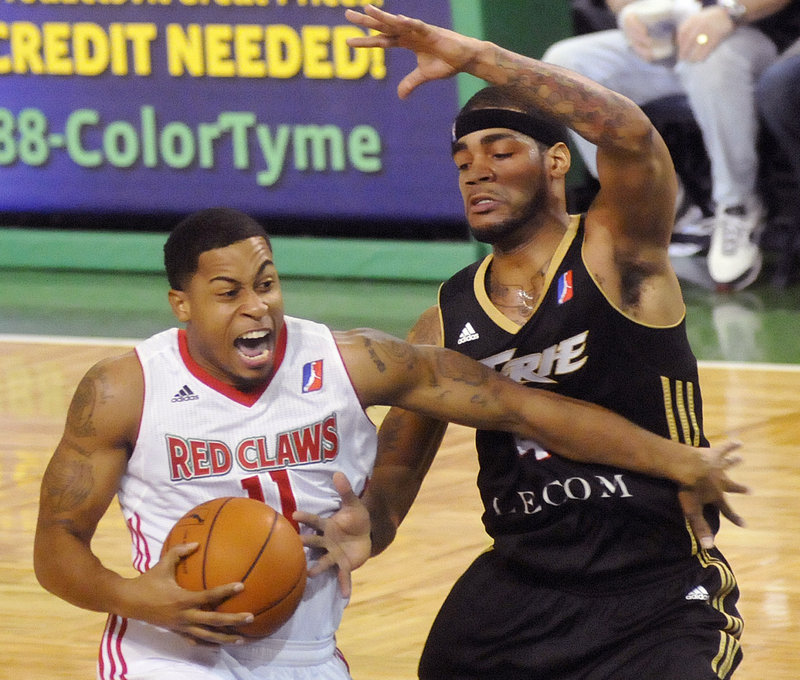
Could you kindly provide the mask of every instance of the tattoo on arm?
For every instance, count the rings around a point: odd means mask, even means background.
[[[92,418],[97,399],[95,381],[91,375],[87,374],[80,383],[69,407],[67,421],[71,430],[76,436],[83,437],[91,436],[95,434]]]
[[[392,338],[385,340],[376,341],[366,336],[363,341],[369,355],[379,372],[384,372],[388,369],[386,362],[405,365],[408,370],[412,370],[416,361],[414,353],[414,348],[410,345]]]
[[[415,364],[414,348],[407,343],[398,341],[392,338],[380,344],[380,347],[389,355],[389,359],[396,363],[405,365],[411,368]]]
[[[403,416],[398,414],[394,419],[388,418],[384,419],[379,431],[379,439],[382,449],[393,451],[397,450],[398,444],[402,444],[399,435],[401,431]]]
[[[96,365],[83,378],[77,388],[68,410],[67,425],[69,433],[77,437],[89,437],[97,435],[94,423],[95,412],[98,406],[104,403],[108,398],[108,378],[106,370],[102,367]]]
[[[89,463],[75,460],[70,460],[63,463],[52,463],[47,469],[43,478],[42,489],[42,500],[46,502],[53,513],[57,513],[69,511],[77,507],[86,500],[90,493],[94,482],[92,467]]]
[[[378,370],[378,371],[382,373],[386,371],[386,366],[384,362],[380,359],[374,346],[370,338],[365,337],[363,341],[369,355]]]
[[[106,392],[106,371],[101,367],[94,367],[83,378],[77,388],[69,408],[67,422],[71,433],[78,437],[85,437],[94,436],[96,432],[93,420],[97,406],[103,403],[107,397]]]
[[[462,382],[474,387],[484,385],[487,381],[487,370],[480,364],[476,362],[468,360],[454,352],[448,351],[441,353],[437,353],[437,368],[439,373],[443,376],[457,382]]]
[[[626,136],[626,127],[633,121],[627,115],[632,109],[629,103],[617,93],[585,84],[573,76],[560,73],[557,68],[548,67],[544,73],[531,69],[526,58],[519,55],[508,55],[500,53],[495,64],[506,73],[506,84],[525,87],[530,89],[539,107],[596,144],[609,144],[623,140]]]

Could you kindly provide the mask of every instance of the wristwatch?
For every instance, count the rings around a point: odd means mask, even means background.
[[[747,14],[747,8],[737,0],[716,0],[717,5],[725,9],[734,24],[739,25],[744,23],[746,12]]]

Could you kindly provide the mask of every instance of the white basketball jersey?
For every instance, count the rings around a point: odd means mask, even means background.
[[[155,335],[135,348],[144,374],[144,402],[138,438],[117,496],[131,532],[134,567],[143,572],[158,562],[163,541],[176,520],[195,505],[221,496],[248,496],[263,500],[289,518],[296,509],[327,516],[338,510],[341,501],[332,483],[333,472],[343,471],[357,494],[361,493],[372,470],[376,449],[376,430],[360,404],[330,330],[314,322],[288,317],[276,350],[276,370],[261,393],[242,393],[209,375],[189,357],[184,330],[172,329]],[[332,640],[346,604],[338,590],[334,571],[309,579],[304,597],[294,616],[271,637],[277,640],[315,641]]]

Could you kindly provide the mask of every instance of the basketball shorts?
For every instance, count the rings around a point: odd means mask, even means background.
[[[636,680],[651,678],[662,680],[725,680],[741,662],[740,637],[743,623],[735,607],[739,591],[730,568],[717,550],[699,554],[696,569],[650,584],[615,592],[547,587],[536,583],[535,574],[510,567],[492,550],[480,556],[455,584],[436,617],[420,660],[419,677],[423,680]]]
[[[268,638],[233,647],[224,647],[193,644],[178,634],[135,620],[110,616],[101,645],[97,671],[97,680],[351,680],[349,669],[333,640],[318,642],[278,641]]]

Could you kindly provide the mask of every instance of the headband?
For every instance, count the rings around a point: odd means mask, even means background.
[[[453,124],[451,142],[452,146],[463,136],[476,131],[491,128],[506,128],[520,132],[550,147],[559,142],[568,143],[566,128],[561,124],[551,120],[535,117],[528,114],[513,110],[500,108],[481,108],[460,113]]]

